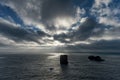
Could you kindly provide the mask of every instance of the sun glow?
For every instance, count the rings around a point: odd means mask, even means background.
[[[54,19],[54,23],[55,27],[59,28],[58,29],[62,27],[62,28],[69,29],[71,25],[75,22],[74,18],[70,17],[58,17]]]

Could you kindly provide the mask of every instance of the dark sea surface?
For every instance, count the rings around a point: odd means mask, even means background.
[[[105,59],[105,61],[101,62],[90,61],[88,60],[88,56],[92,54],[88,53],[80,53],[73,54],[69,53],[46,53],[44,54],[0,54],[0,80],[120,80],[120,55],[107,55],[93,54],[96,55],[100,55],[101,57]],[[59,55],[61,55],[62,54],[68,54],[69,63],[68,66],[63,66],[59,64]]]

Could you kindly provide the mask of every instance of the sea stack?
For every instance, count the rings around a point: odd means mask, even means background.
[[[66,65],[68,64],[68,56],[66,55],[60,55],[60,64],[63,65],[61,64]]]

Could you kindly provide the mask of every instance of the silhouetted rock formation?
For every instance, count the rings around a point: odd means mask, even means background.
[[[89,61],[90,60],[94,60],[96,58],[93,56],[88,56]]]
[[[92,61],[105,61],[99,56],[88,56],[88,59]]]
[[[61,55],[60,58],[60,64],[62,64],[67,65],[68,63],[68,56],[66,55]]]

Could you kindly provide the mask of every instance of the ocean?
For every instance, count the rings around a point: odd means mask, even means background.
[[[120,55],[114,55],[100,54],[82,53],[44,53],[40,54],[0,54],[0,80],[120,80]],[[67,54],[69,63],[68,65],[60,65],[59,58],[61,54]],[[88,60],[88,56],[90,55],[98,55],[102,57],[102,58],[106,60],[102,62],[90,61]]]

